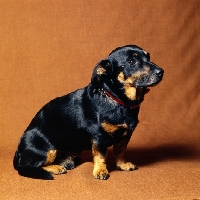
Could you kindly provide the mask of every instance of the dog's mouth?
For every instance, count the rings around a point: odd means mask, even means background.
[[[143,96],[147,94],[149,91],[150,93],[150,88],[146,87],[138,87],[136,88],[137,94],[138,95],[142,95]]]
[[[140,101],[141,103],[144,99],[144,96],[150,91],[149,87],[136,87],[136,100]]]
[[[146,93],[150,92],[150,89],[147,87],[146,87],[142,90],[144,90],[144,94],[148,94]]]

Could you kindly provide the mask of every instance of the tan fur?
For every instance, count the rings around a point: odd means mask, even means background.
[[[131,100],[136,100],[136,96],[137,92],[136,94],[136,88],[134,87],[128,86],[130,85],[125,85],[124,87],[125,91],[125,95]]]
[[[134,54],[132,55],[136,57],[138,54],[136,53],[132,53]]]
[[[49,150],[51,151],[47,152],[47,158],[44,164],[42,164],[46,166],[51,164],[55,159],[57,154],[57,150]]]
[[[112,134],[113,133],[119,129],[127,129],[128,128],[126,124],[119,124],[115,125],[104,122],[102,124],[101,122],[101,127],[107,132]]]
[[[145,67],[144,68],[144,69],[140,71],[138,71],[131,76],[126,79],[125,80],[124,73],[122,72],[119,73],[117,78],[120,83],[124,84],[125,95],[131,100],[136,100],[137,98],[137,92],[135,87],[133,86],[135,81],[138,79],[139,79],[144,75],[150,74],[149,73],[149,68]]]
[[[104,68],[100,66],[97,70],[97,74],[100,75],[101,75],[107,70],[105,69]]]
[[[56,175],[65,173],[66,171],[66,170],[63,166],[57,165],[48,165],[50,166],[46,166],[42,167],[43,169],[51,173]]]
[[[147,55],[148,54],[147,51],[143,50],[144,54]]]
[[[137,168],[136,165],[135,165],[130,162],[118,161],[116,164],[118,168],[119,168],[124,171],[131,171]]]
[[[125,79],[124,81],[124,76],[123,72],[121,72],[118,74],[118,78],[117,78],[120,83],[124,83]]]
[[[94,163],[93,176],[96,178],[100,177],[100,179],[103,179],[103,176],[108,174],[108,171],[106,167],[105,159],[100,156],[95,156],[94,159]]]
[[[103,179],[105,175],[108,175],[109,174],[107,169],[106,166],[106,162],[105,158],[101,155],[98,149],[94,143],[92,146],[92,150],[94,165],[93,174],[95,178],[96,178],[100,177],[98,178]]]
[[[113,151],[116,161],[116,166],[120,169],[124,171],[128,171],[133,170],[137,168],[135,165],[130,162],[126,162],[124,157],[124,153],[125,153],[128,141],[126,140],[122,140],[122,141],[118,143],[113,146]]]
[[[143,71],[138,71],[129,77],[125,80],[125,84],[134,84],[134,83],[137,79],[141,78],[142,74],[143,75],[147,73],[145,71],[147,70],[141,70]]]

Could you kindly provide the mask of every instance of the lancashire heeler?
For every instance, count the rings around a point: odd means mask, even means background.
[[[139,47],[134,45],[127,45],[116,49],[110,53],[108,57],[100,61],[95,67],[92,75],[91,82],[88,86],[61,97],[56,98],[44,106],[35,116],[21,138],[19,145],[14,157],[14,167],[20,175],[33,178],[48,179],[53,179],[53,174],[61,174],[66,173],[66,169],[73,169],[80,159],[79,155],[84,150],[92,149],[94,164],[93,175],[95,178],[104,180],[109,177],[109,173],[106,167],[106,156],[108,147],[113,145],[113,151],[116,161],[116,167],[121,170],[128,171],[138,169],[135,165],[130,162],[126,162],[124,158],[124,153],[133,132],[138,122],[138,116],[140,105],[144,98],[144,95],[149,91],[149,87],[157,85],[162,79],[164,71],[156,65],[150,61],[150,54],[146,51]]]

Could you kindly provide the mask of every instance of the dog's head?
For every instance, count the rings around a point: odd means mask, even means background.
[[[111,52],[107,58],[99,62],[94,69],[92,77],[92,85],[96,88],[102,88],[109,91],[115,96],[124,101],[142,101],[146,92],[150,91],[148,87],[156,86],[162,79],[164,72],[164,70],[159,67],[155,64],[150,61],[150,54],[146,51],[141,48],[134,45],[128,45],[123,47],[120,47]]]

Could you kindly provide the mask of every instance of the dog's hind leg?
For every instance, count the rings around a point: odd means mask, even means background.
[[[46,155],[46,160],[43,165],[42,168],[47,171],[51,173],[51,174],[55,174],[56,175],[66,173],[67,170],[66,170],[65,166],[60,165],[52,164],[53,163],[55,159],[57,154],[57,150],[49,150]]]
[[[56,151],[54,147],[49,141],[48,138],[45,137],[40,130],[35,128],[30,130],[26,132],[25,133],[21,139],[19,144],[18,149],[15,154],[13,164],[14,164],[14,168],[17,170],[20,175],[32,178],[43,179],[49,179],[47,180],[53,179],[52,173],[53,174],[58,174],[65,173],[66,169],[62,166],[58,165],[51,165],[54,161],[56,157],[57,153],[57,149]]]
[[[53,178],[52,174],[49,172],[43,169],[41,166],[45,159],[45,156],[43,155],[35,154],[37,153],[30,150],[23,151],[20,152],[17,150],[14,157],[13,163],[15,168],[21,176],[23,176],[37,179],[41,179],[52,180]]]

